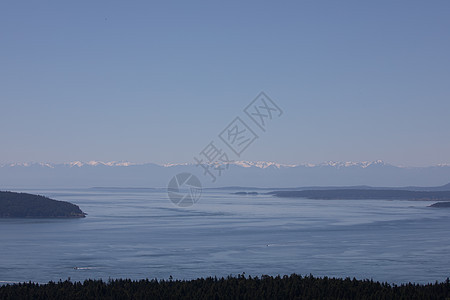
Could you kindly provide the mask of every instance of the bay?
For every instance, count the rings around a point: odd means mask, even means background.
[[[450,209],[427,207],[434,202],[419,201],[357,200],[318,200],[279,198],[268,195],[233,195],[230,190],[204,190],[199,202],[190,208],[179,208],[170,202],[164,189],[103,189],[54,189],[20,190],[78,204],[88,216],[82,219],[0,219],[0,283],[32,281],[41,283],[69,279],[80,282],[86,279],[130,278],[134,279],[157,278],[193,279],[198,277],[235,275],[244,273],[251,276],[298,274],[304,275],[366,278],[393,283],[415,282],[424,283],[444,280],[450,276],[450,221]]]

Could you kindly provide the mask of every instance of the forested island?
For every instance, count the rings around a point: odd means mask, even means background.
[[[54,200],[43,196],[23,193],[0,191],[0,218],[84,218],[86,215],[78,206],[68,202]]]
[[[0,286],[0,299],[359,299],[448,299],[450,295],[450,283],[449,279],[441,283],[437,282],[423,285],[410,283],[398,285],[376,282],[372,280],[363,280],[305,276],[306,277],[294,274],[289,276],[267,276],[255,277],[240,275],[236,277],[218,278],[202,278],[191,280],[159,280],[155,279],[135,281],[128,279],[121,279],[105,281],[99,280],[86,280],[82,283],[67,281],[52,282],[45,284],[26,283]]]
[[[450,201],[450,191],[421,191],[399,190],[375,189],[331,189],[329,190],[312,190],[290,191],[276,191],[269,193],[279,197],[308,198],[306,199],[322,199],[333,200],[337,199],[346,200],[383,199],[392,200],[414,200],[437,201]]]

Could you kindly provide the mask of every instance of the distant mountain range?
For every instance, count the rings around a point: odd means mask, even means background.
[[[84,162],[77,161],[61,164],[39,163],[22,163],[0,164],[0,189],[14,188],[83,187],[166,187],[171,178],[178,173],[187,172],[195,174],[200,180],[204,187],[249,186],[257,188],[269,188],[324,187],[372,186],[385,187],[405,187],[410,190],[426,190],[432,187],[447,189],[447,187],[440,187],[450,182],[450,165],[441,165],[426,167],[401,167],[388,164],[382,161],[362,162],[328,162],[320,164],[308,164],[290,165],[271,162],[263,162],[235,161],[227,165],[208,165],[209,169],[216,177],[215,183],[202,167],[194,164],[170,164],[160,165],[151,163],[141,164],[126,162],[100,162],[96,161]],[[223,168],[220,177],[218,173],[217,167]]]

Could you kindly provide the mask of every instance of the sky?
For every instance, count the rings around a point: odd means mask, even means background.
[[[401,166],[426,166],[450,162],[450,1],[444,1],[212,1],[1,1],[0,10],[0,163],[18,162],[119,161],[166,163],[193,162],[193,158],[213,140],[232,159],[286,163],[318,163],[326,161],[363,161],[380,160]],[[238,116],[257,133],[258,137],[238,158],[217,137]],[[282,115],[270,121],[264,133],[242,111],[262,90],[284,111]]]

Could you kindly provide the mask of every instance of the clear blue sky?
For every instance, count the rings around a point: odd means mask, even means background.
[[[265,91],[285,112],[241,157],[245,160],[267,160],[285,163],[340,161],[384,160],[397,165],[418,166],[450,162],[450,1],[209,1],[197,1],[1,1],[0,8],[0,162],[60,162],[80,160],[151,162],[188,162],[223,130],[260,91]]]

